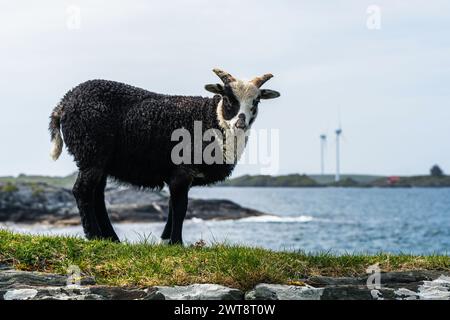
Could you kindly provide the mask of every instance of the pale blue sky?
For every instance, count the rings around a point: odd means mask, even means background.
[[[48,117],[52,109],[67,90],[84,80],[102,78],[125,82],[157,92],[196,95],[209,95],[203,89],[204,84],[218,81],[210,69],[219,66],[238,76],[250,77],[270,71],[276,76],[265,86],[282,92],[281,99],[262,102],[255,128],[280,129],[280,174],[297,172],[316,173],[320,171],[319,134],[327,130],[330,137],[326,167],[329,172],[334,172],[334,145],[332,133],[337,124],[339,105],[345,138],[342,144],[342,172],[348,173],[391,174],[424,174],[436,162],[450,173],[450,35],[450,1],[331,1],[263,1],[93,1],[45,1],[9,2],[0,4],[0,175],[33,174],[65,175],[77,169],[66,151],[55,164],[49,158]],[[369,30],[366,26],[366,8],[373,3],[381,7],[381,30]],[[67,5],[77,5],[81,10],[80,30],[69,30],[67,26]],[[260,172],[255,166],[240,166],[235,174]]]

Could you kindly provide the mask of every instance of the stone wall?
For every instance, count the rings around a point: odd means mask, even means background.
[[[89,277],[79,278],[77,284],[73,284],[73,278],[61,275],[36,272],[21,271],[0,267],[0,300],[124,300],[136,299],[163,300],[326,300],[341,300],[350,299],[355,300],[428,299],[450,300],[450,277],[448,273],[432,271],[418,271],[382,273],[380,287],[367,287],[367,276],[361,277],[334,278],[328,277],[310,277],[297,285],[259,284],[247,292],[215,284],[194,284],[186,286],[159,286],[144,288],[120,287],[97,285],[94,279]]]

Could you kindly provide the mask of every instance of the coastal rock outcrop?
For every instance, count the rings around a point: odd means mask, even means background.
[[[0,221],[5,221],[27,223],[43,222],[53,224],[60,224],[71,225],[80,223],[77,207],[71,191],[67,189],[53,186],[42,182],[34,183],[27,183],[23,182],[11,183],[0,182]],[[165,220],[168,210],[168,195],[163,191],[157,191],[141,190],[131,187],[109,186],[105,193],[105,200],[112,222],[156,222]],[[190,199],[187,212],[187,219],[193,218],[208,219],[237,219],[254,216],[263,215],[263,212],[243,207],[229,200],[213,199],[208,200],[196,199]]]

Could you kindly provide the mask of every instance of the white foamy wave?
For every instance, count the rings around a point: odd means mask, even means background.
[[[250,222],[273,222],[277,223],[292,222],[308,222],[313,220],[315,219],[311,216],[304,215],[298,216],[285,216],[267,215],[263,215],[261,216],[257,216],[239,219],[239,221]]]

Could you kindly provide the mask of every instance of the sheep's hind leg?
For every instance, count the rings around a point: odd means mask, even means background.
[[[95,213],[96,217],[101,233],[101,238],[107,239],[116,242],[120,242],[118,237],[115,232],[110,220],[105,204],[104,193],[107,181],[107,177],[105,174],[100,180],[95,189],[94,193],[95,209]]]
[[[167,221],[165,227],[161,236],[162,243],[167,243],[169,242],[172,230],[172,221],[173,213],[171,200],[169,197],[169,209]]]
[[[95,203],[94,198],[95,188],[98,184],[102,176],[101,170],[92,168],[87,169],[80,169],[78,176],[73,188],[73,193],[77,203],[85,236],[89,239],[101,238],[102,233],[95,215]]]
[[[192,180],[192,178],[187,174],[183,172],[174,175],[169,184],[169,187],[173,212],[172,213],[173,216],[172,221],[172,229],[169,244],[182,244],[182,231],[183,223],[186,213],[188,201],[188,193]]]

